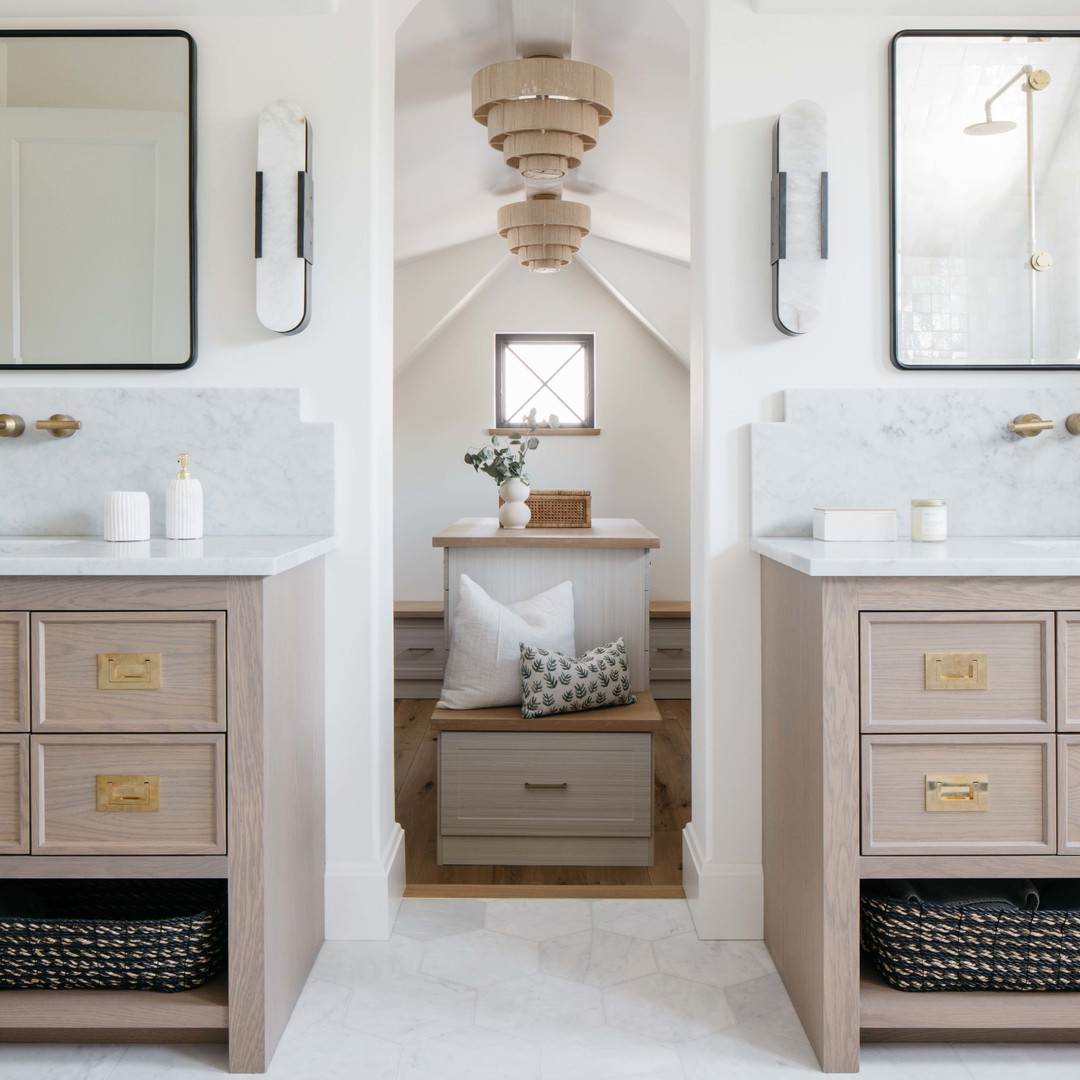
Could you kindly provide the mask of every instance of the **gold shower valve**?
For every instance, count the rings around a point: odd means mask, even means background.
[[[1044,272],[1050,269],[1053,264],[1053,259],[1051,253],[1044,251],[1040,251],[1032,254],[1029,261],[1031,268],[1036,271]]]
[[[1032,89],[1037,91],[1044,89],[1050,85],[1051,77],[1049,73],[1043,69],[1038,69],[1031,71],[1028,75],[1028,84]]]
[[[1018,415],[1008,426],[1007,431],[1025,437],[1035,437],[1043,431],[1053,429],[1054,421],[1043,420],[1038,414],[1031,413]]]

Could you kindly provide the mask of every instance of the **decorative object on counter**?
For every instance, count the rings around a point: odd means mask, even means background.
[[[592,649],[578,656],[568,656],[522,642],[520,646],[522,690],[522,717],[527,719],[612,706],[635,704],[638,699],[632,694],[625,642],[621,637],[608,644]]]
[[[151,534],[150,523],[150,501],[147,493],[138,491],[112,491],[107,493],[105,500],[104,523],[104,540],[109,541],[140,541],[149,540]]]
[[[0,414],[0,438],[12,438],[21,436],[25,430],[25,422],[22,417],[16,415],[3,413],[5,414]]]
[[[539,439],[532,433],[539,427],[535,408],[525,417],[527,424],[525,432],[515,432],[508,436],[494,435],[490,436],[490,445],[470,448],[464,456],[465,463],[493,478],[499,486],[499,491],[502,501],[498,513],[500,525],[505,528],[522,529],[528,524],[531,512],[525,501],[529,495],[529,478],[525,471],[527,453],[540,447]],[[548,421],[551,427],[558,427],[558,418],[552,414]],[[508,481],[520,481],[514,485]]]
[[[1044,420],[1036,413],[1029,413],[1016,416],[1008,425],[1007,431],[1022,437],[1035,437],[1045,430],[1051,430],[1054,426],[1054,421]]]
[[[876,970],[889,985],[902,991],[997,991],[1080,990],[1080,892],[1074,880],[994,880],[908,881],[865,881],[861,903],[863,940]]]
[[[944,500],[911,500],[911,540],[917,542],[944,542],[947,538],[947,508]]]
[[[789,336],[797,336],[816,328],[822,320],[828,241],[828,178],[826,152],[826,117],[823,109],[813,101],[800,100],[787,107],[777,120],[774,131],[774,174],[772,184],[772,220],[771,261],[773,273],[773,321],[778,330]]]
[[[520,647],[522,641],[570,655],[575,653],[574,591],[570,580],[530,597],[504,605],[495,600],[468,575],[460,574],[459,598],[452,626],[445,678],[438,707],[450,709],[475,709],[519,704],[521,700]]]
[[[189,454],[181,453],[178,458],[179,472],[167,482],[165,495],[166,537],[173,540],[200,539],[203,535],[203,493],[200,481],[192,477],[189,468]]]
[[[292,102],[278,101],[266,107],[259,116],[255,207],[256,311],[260,322],[267,328],[281,334],[295,334],[307,327],[310,318],[313,236],[312,131],[302,110]]]
[[[489,146],[503,152],[506,164],[520,173],[525,182],[526,199],[499,208],[497,228],[523,267],[538,273],[555,273],[571,261],[591,227],[589,206],[561,199],[564,176],[581,163],[582,155],[596,145],[600,127],[612,118],[614,87],[611,75],[598,67],[559,56],[532,56],[488,65],[472,77],[473,118],[487,127]]]
[[[532,490],[526,500],[532,515],[526,527],[533,528],[591,528],[591,492],[587,490]]]
[[[66,414],[55,413],[46,420],[35,421],[35,429],[48,431],[49,435],[55,438],[67,438],[72,436],[76,431],[81,430],[82,422]]]
[[[227,898],[225,882],[214,880],[121,881],[84,879],[77,881],[5,881],[0,896],[0,988],[40,990],[142,990],[175,993],[198,988],[224,968],[226,953]]]
[[[851,508],[814,506],[813,511],[813,539],[828,541],[896,541],[897,535],[896,508]]]

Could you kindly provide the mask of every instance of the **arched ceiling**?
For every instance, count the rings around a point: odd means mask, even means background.
[[[566,0],[421,0],[402,24],[397,35],[396,153],[396,259],[410,259],[494,233],[497,207],[524,198],[521,180],[486,143],[486,129],[472,119],[470,101],[471,77],[481,66],[515,57],[514,13],[520,30],[532,4],[541,18],[545,6]],[[689,43],[687,26],[668,0],[576,0],[573,6],[573,58],[595,64],[612,73],[617,93],[614,119],[602,129],[599,144],[569,176],[564,197],[590,204],[594,235],[672,259],[689,260]]]

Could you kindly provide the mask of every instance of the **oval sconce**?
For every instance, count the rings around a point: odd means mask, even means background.
[[[278,101],[265,108],[259,116],[255,210],[256,309],[261,324],[279,334],[294,334],[304,329],[310,318],[311,280],[313,243],[312,133],[303,111],[292,102]]]
[[[828,174],[826,166],[826,120],[824,110],[814,102],[802,99],[786,108],[776,122],[774,140],[774,175],[772,185],[772,232],[771,257],[773,276],[773,322],[782,333],[793,336],[801,335],[819,326],[823,315],[826,260],[828,256]]]

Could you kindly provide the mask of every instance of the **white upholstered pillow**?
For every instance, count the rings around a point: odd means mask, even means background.
[[[520,704],[522,700],[520,643],[525,643],[568,655],[576,654],[572,582],[567,581],[529,598],[504,605],[490,597],[484,589],[466,575],[462,573],[451,633],[450,648],[439,707],[451,709],[475,709]]]

